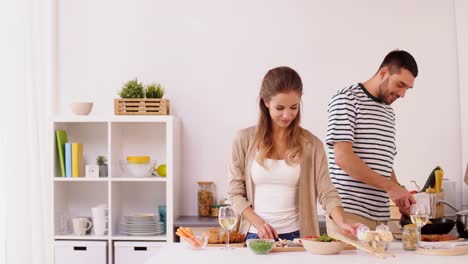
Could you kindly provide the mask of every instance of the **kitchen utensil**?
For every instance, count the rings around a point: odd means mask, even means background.
[[[459,235],[460,238],[468,238],[468,225],[467,227],[468,221],[468,210],[459,211],[461,210],[459,210],[454,206],[448,202],[443,200],[438,201],[438,204],[443,204],[450,207],[451,208],[456,211],[457,211],[456,216],[456,221],[457,231]]]
[[[421,234],[446,234],[450,232],[453,228],[455,225],[455,221],[451,219],[447,218],[436,218],[434,219],[430,219],[430,224],[429,222],[424,226],[423,226],[421,230]],[[411,219],[407,217],[402,217],[400,224],[403,226],[410,224],[412,224]]]

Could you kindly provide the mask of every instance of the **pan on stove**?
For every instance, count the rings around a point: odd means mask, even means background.
[[[450,232],[453,228],[455,226],[455,222],[453,219],[445,218],[436,218],[434,219],[430,219],[431,223],[427,223],[426,225],[422,227],[421,232],[423,234],[446,234]],[[409,224],[413,224],[412,223],[410,218],[402,218],[400,222],[402,226]]]

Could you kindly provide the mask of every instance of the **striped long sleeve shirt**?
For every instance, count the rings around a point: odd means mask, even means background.
[[[345,211],[363,216],[376,221],[389,221],[389,198],[386,192],[355,179],[342,170],[335,162],[333,144],[337,142],[351,142],[353,151],[373,170],[384,177],[390,178],[396,153],[395,136],[395,116],[392,108],[373,96],[359,83],[340,90],[331,98],[328,107],[328,127],[326,141],[329,153],[329,168],[331,179],[341,197],[343,205]]]

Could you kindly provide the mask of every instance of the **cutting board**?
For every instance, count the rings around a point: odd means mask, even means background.
[[[234,247],[238,248],[241,247],[245,247],[246,245],[246,243],[244,242],[240,243],[230,243],[229,245],[230,247]],[[224,247],[227,245],[225,244],[220,244],[222,243],[216,244],[209,244],[211,243],[207,244],[207,247]]]
[[[299,252],[306,251],[304,247],[275,247],[270,251],[273,252]],[[352,246],[353,245],[346,244],[344,248],[344,250],[356,250],[356,247]]]
[[[433,255],[446,256],[463,255],[468,254],[468,245],[464,246],[460,246],[451,248],[431,249],[418,248],[416,251],[417,253],[425,255]]]
[[[305,251],[304,247],[300,246],[301,247],[297,246],[299,247],[275,247],[270,251],[273,252],[300,252]]]

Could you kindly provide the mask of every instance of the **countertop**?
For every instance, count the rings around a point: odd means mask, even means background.
[[[236,248],[232,250],[225,250],[218,248],[207,248],[196,250],[190,249],[186,243],[179,243],[169,244],[161,249],[157,254],[146,262],[148,264],[159,264],[163,261],[171,261],[171,263],[183,263],[222,264],[261,263],[271,264],[300,263],[331,263],[335,264],[366,263],[372,264],[379,263],[399,264],[432,263],[448,263],[452,264],[465,263],[468,259],[468,255],[454,256],[434,256],[422,255],[414,251],[404,251],[400,242],[392,242],[388,252],[395,255],[395,257],[381,259],[358,250],[346,250],[336,255],[314,255],[307,252],[274,252],[264,255],[256,255],[248,248]]]

